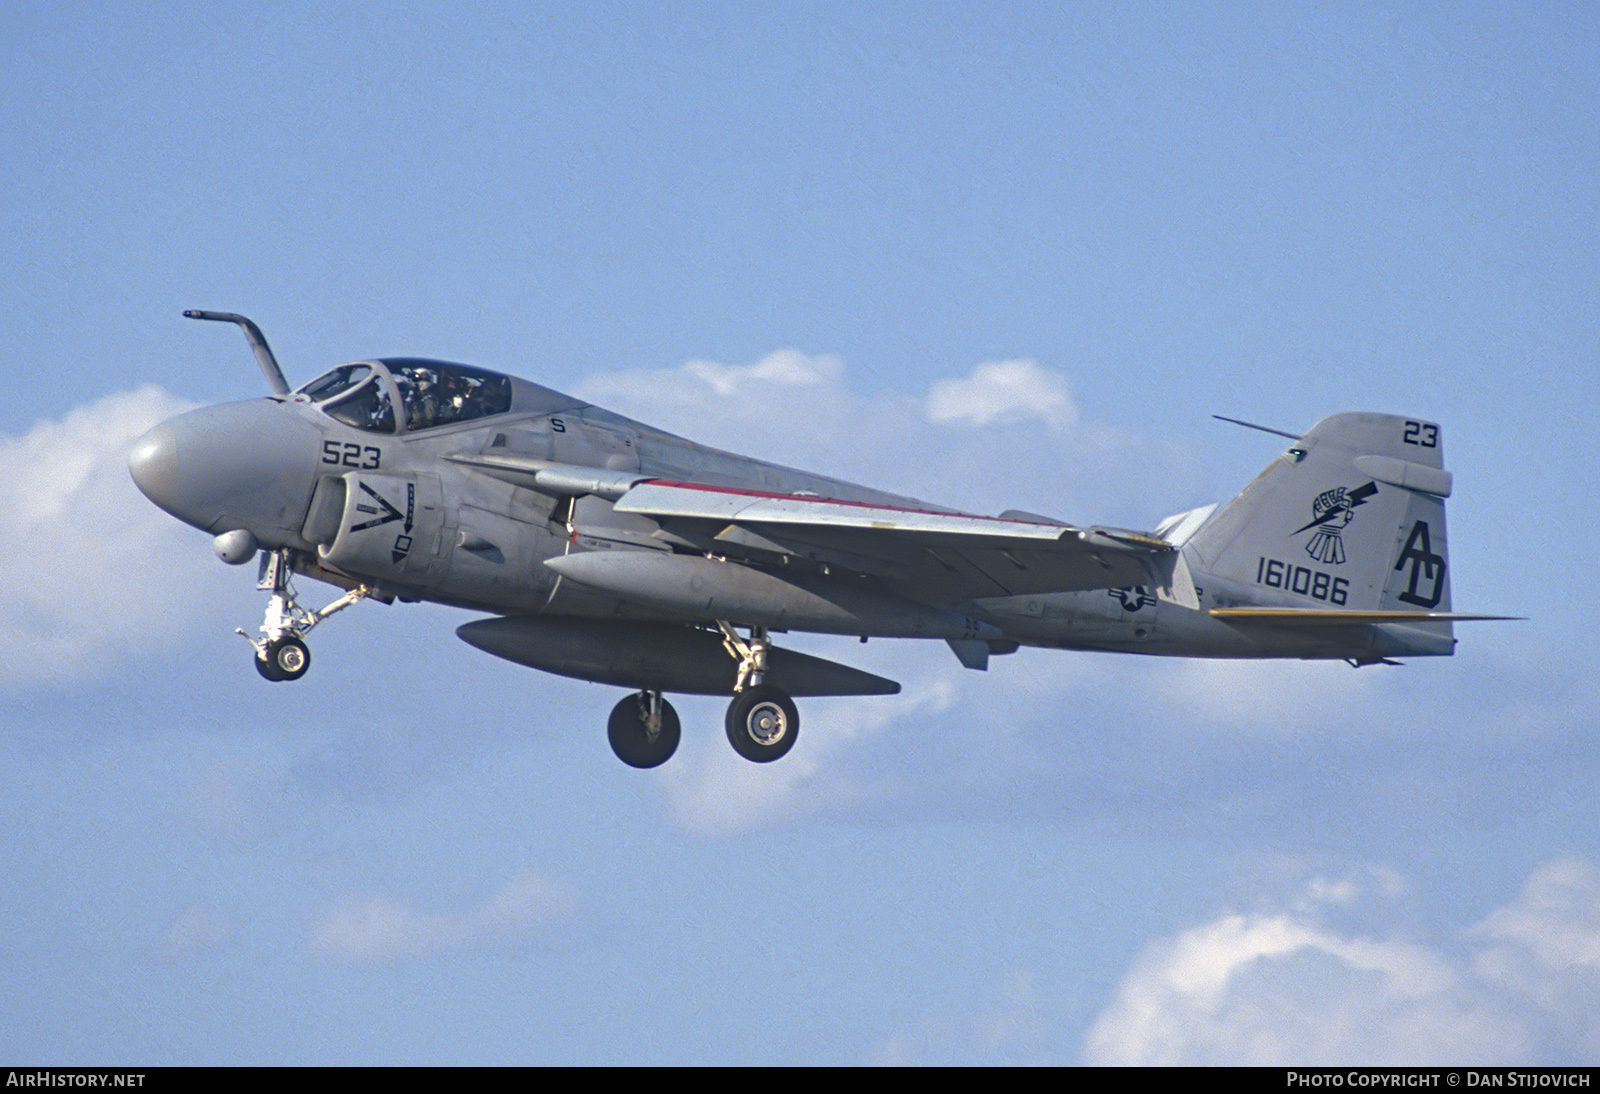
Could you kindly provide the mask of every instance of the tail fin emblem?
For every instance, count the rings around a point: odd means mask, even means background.
[[[1415,523],[1404,547],[1394,567],[1397,572],[1410,565],[1409,583],[1407,590],[1398,594],[1398,600],[1430,609],[1437,606],[1442,598],[1446,569],[1446,559],[1432,551],[1429,524],[1420,520]],[[1431,581],[1431,589],[1424,591],[1418,587]]]
[[[1369,482],[1365,485],[1348,490],[1344,487],[1335,487],[1321,493],[1313,501],[1313,520],[1291,533],[1295,535],[1313,528],[1318,529],[1306,546],[1307,553],[1315,559],[1330,564],[1342,564],[1346,559],[1340,532],[1353,520],[1354,510],[1371,498],[1378,491],[1375,482]]]

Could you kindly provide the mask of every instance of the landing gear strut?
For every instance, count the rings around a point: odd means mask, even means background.
[[[733,748],[743,757],[754,762],[765,763],[781,758],[793,747],[798,733],[799,719],[797,708],[786,692],[763,682],[771,646],[765,627],[752,627],[749,640],[741,639],[730,624],[719,621],[727,651],[740,662],[732,699],[727,710],[725,721],[727,736]]]
[[[617,757],[630,766],[643,769],[657,767],[671,757],[679,743],[681,732],[679,719],[674,709],[658,691],[646,691],[624,698],[613,710],[608,723],[608,739]]]
[[[255,651],[255,666],[263,678],[275,682],[298,680],[310,667],[310,653],[302,637],[320,621],[371,595],[373,591],[368,585],[358,587],[318,611],[308,611],[299,605],[290,581],[292,570],[288,549],[263,553],[258,588],[271,592],[258,639],[253,639],[241,628],[235,632],[245,638]]]

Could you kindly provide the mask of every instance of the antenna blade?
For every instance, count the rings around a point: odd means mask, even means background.
[[[1267,433],[1273,434],[1295,440],[1299,440],[1301,435],[1229,417],[1212,414],[1213,418]]]

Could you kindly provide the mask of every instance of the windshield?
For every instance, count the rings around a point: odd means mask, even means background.
[[[365,364],[353,364],[339,367],[303,387],[300,392],[332,417],[353,427],[368,431],[395,432],[395,419],[387,386],[374,368]]]
[[[338,367],[301,388],[299,393],[327,414],[348,425],[365,431],[396,432],[397,415],[391,397],[390,379],[404,413],[404,428],[410,431],[425,430],[510,411],[513,393],[509,376],[449,363],[422,359],[387,359],[371,363],[358,363]]]

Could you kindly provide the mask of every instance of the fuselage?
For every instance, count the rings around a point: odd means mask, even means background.
[[[1239,628],[1211,617],[1211,607],[1274,602],[1269,589],[1207,571],[1181,551],[1182,589],[1149,585],[946,601],[938,588],[879,588],[851,575],[850,558],[797,560],[748,537],[696,543],[649,517],[617,511],[604,489],[548,488],[587,471],[606,481],[655,480],[936,513],[955,512],[945,507],[707,447],[523,380],[443,362],[397,357],[344,366],[290,394],[200,409],[156,427],[138,441],[130,464],[138,485],[159,507],[212,536],[245,535],[263,550],[288,550],[296,571],[345,587],[366,586],[400,600],[428,600],[501,615],[764,626],[793,617],[802,629],[868,636],[982,637],[996,652],[1017,645],[1211,657],[1351,657],[1351,630]],[[751,592],[726,592],[704,611],[660,588],[666,568],[656,567],[650,596],[572,579],[546,561],[597,552],[642,552],[673,560],[687,585],[715,572],[717,561],[739,564]],[[1384,628],[1365,628],[1368,652],[1384,654]],[[789,598],[758,587],[764,581],[797,589]],[[775,610],[771,597],[800,606]]]

